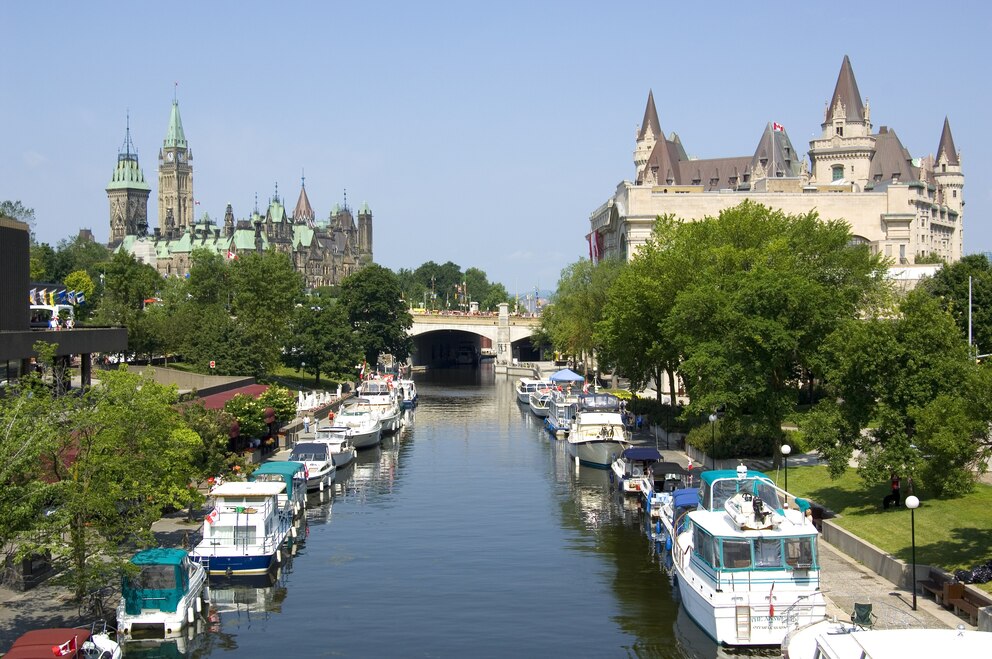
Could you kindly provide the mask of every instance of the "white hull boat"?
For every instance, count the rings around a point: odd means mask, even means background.
[[[377,446],[381,443],[382,433],[382,427],[377,414],[372,411],[361,399],[357,399],[355,403],[346,407],[339,412],[335,419],[335,425],[347,428],[347,436],[356,449],[361,450]]]
[[[402,427],[402,410],[397,390],[390,379],[375,378],[363,382],[359,389],[359,398],[352,404],[366,407],[372,411],[378,418],[381,425],[381,434],[387,436],[398,432]]]
[[[159,548],[139,552],[130,561],[139,572],[124,577],[122,581],[122,597],[117,609],[117,627],[121,634],[129,635],[139,631],[150,631],[167,638],[181,633],[187,625],[192,625],[205,614],[205,606],[210,602],[205,569],[201,564],[190,560],[186,550]]]
[[[551,394],[549,390],[545,389],[532,392],[529,397],[529,406],[532,413],[540,418],[546,418],[549,413],[549,405]]]
[[[529,406],[530,398],[530,394],[540,389],[548,389],[554,385],[550,380],[543,379],[521,378],[515,386],[515,390],[518,402]]]
[[[939,629],[927,628],[890,629],[868,630],[849,623],[824,620],[790,632],[781,644],[783,659],[905,659],[909,657],[976,657],[987,656],[992,650],[992,632],[944,628]]]
[[[297,443],[290,456],[289,460],[305,464],[306,489],[308,492],[323,491],[330,485],[334,478],[336,467],[334,463],[330,448],[326,443],[313,441]]]
[[[590,394],[579,397],[576,415],[567,439],[570,454],[582,464],[599,468],[609,468],[613,462],[629,445],[627,434],[620,411],[618,398],[608,394]]]

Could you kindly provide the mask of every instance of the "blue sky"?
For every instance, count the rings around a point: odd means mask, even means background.
[[[678,132],[689,154],[700,157],[750,155],[767,121],[783,123],[797,149],[805,152],[820,123],[844,55],[849,54],[861,93],[870,100],[874,126],[892,126],[915,158],[934,152],[947,114],[966,177],[965,253],[992,250],[989,107],[990,11],[985,3],[881,2],[833,7],[821,3],[475,2],[22,2],[0,3],[0,24],[5,25],[0,74],[8,92],[0,110],[0,199],[19,200],[37,212],[36,236],[51,244],[89,227],[104,242],[110,233],[106,187],[123,141],[127,111],[142,168],[152,186],[148,220],[157,227],[157,154],[165,135],[175,83],[193,159],[197,210],[220,220],[229,201],[239,219],[251,214],[256,193],[263,209],[276,186],[291,210],[305,169],[308,194],[318,216],[325,217],[346,191],[352,207],[368,201],[374,215],[374,259],[388,268],[414,267],[427,260],[479,267],[512,290],[554,287],[562,268],[587,253],[588,215],[633,173],[634,129],[641,120],[648,90],[653,88],[663,130]],[[845,13],[864,17],[855,25],[840,19]]]

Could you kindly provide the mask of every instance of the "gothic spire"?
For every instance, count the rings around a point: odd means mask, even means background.
[[[834,114],[838,101],[842,104],[845,110],[847,121],[865,121],[865,110],[849,58],[846,54],[842,64],[833,95],[827,111],[826,122],[834,120]]]
[[[644,138],[648,127],[650,126],[656,140],[664,139],[660,126],[652,90],[649,90],[647,103],[639,134],[637,139],[640,140]]]
[[[187,148],[187,143],[183,129],[178,106],[178,101],[174,98],[170,115],[168,130],[164,143],[164,147],[170,147]]]
[[[294,221],[298,224],[305,224],[312,227],[315,219],[315,215],[308,198],[305,187],[305,175],[301,175],[301,191],[293,215]]]
[[[945,115],[945,119],[937,151],[936,158],[939,162],[942,153],[944,154],[948,165],[956,166],[960,164],[957,151],[954,144],[948,119]]]

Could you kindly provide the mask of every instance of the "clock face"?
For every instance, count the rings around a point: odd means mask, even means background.
[[[168,152],[166,156],[168,161],[173,161],[174,157],[174,153],[172,152]]]

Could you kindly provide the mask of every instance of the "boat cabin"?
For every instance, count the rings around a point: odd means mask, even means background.
[[[746,493],[761,499],[764,506],[781,514],[783,510],[782,492],[764,472],[749,470],[743,464],[736,470],[714,470],[702,472],[700,478],[699,497],[701,508],[710,511],[724,511],[727,502],[739,493]]]
[[[620,413],[620,400],[616,396],[609,394],[583,394],[578,397],[578,410],[584,412],[611,413]]]
[[[288,534],[291,522],[279,513],[278,496],[286,491],[285,482],[227,482],[213,488],[210,494],[214,501],[214,509],[207,517],[203,529],[203,538],[194,551],[192,558],[206,564],[210,574],[223,574],[228,570],[234,574],[265,573],[269,568],[279,547]]]
[[[169,613],[176,613],[180,602],[191,588],[202,589],[203,582],[202,568],[189,560],[187,551],[180,549],[156,548],[138,552],[130,561],[139,571],[135,574],[126,574],[122,579],[122,599],[126,615],[137,616],[148,610],[156,610]]]
[[[264,463],[257,468],[248,478],[249,482],[263,482],[284,483],[286,488],[284,492],[277,495],[280,506],[280,512],[288,514],[291,518],[302,513],[306,503],[307,477],[307,466],[301,461],[291,460],[287,461],[272,461]]]
[[[786,533],[780,530],[772,531],[751,531],[744,536],[728,516],[722,516],[722,525],[710,519],[702,526],[693,516],[693,553],[710,568],[719,571],[805,571],[818,569],[816,549],[817,531],[812,524],[795,527]]]

